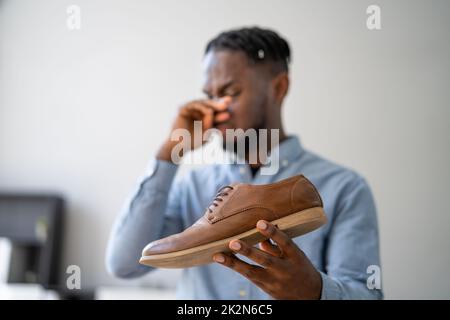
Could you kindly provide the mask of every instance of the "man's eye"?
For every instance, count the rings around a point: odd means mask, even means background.
[[[237,97],[240,93],[241,92],[235,91],[227,93],[225,95],[233,97]]]

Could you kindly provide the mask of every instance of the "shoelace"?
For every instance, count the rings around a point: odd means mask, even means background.
[[[213,206],[217,208],[219,200],[221,203],[223,200],[222,196],[223,197],[228,195],[228,191],[235,189],[231,186],[227,185],[222,187],[218,190],[218,191],[214,199],[209,207],[207,207],[207,211],[208,209],[209,213],[212,213],[213,210],[210,208]]]

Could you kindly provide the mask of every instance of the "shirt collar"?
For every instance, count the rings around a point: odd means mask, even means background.
[[[269,165],[274,157],[279,157],[278,162],[282,165],[287,164],[301,156],[303,149],[300,139],[297,135],[288,135],[286,139],[276,146],[268,154],[268,163]],[[229,164],[230,163],[234,163],[236,160],[235,155],[230,153],[226,152],[225,156]],[[243,164],[242,165],[247,166]]]
[[[296,159],[302,154],[303,148],[300,141],[299,137],[296,135],[290,135],[273,149],[269,154],[269,161],[275,157],[279,157],[279,163],[282,164]]]

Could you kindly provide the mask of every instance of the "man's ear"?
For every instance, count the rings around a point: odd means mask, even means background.
[[[276,78],[272,80],[274,91],[274,98],[277,105],[281,106],[282,103],[284,99],[288,92],[289,86],[290,80],[289,82],[289,77],[287,72],[283,72],[274,77]]]

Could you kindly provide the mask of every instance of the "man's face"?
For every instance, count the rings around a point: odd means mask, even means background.
[[[270,103],[272,92],[270,84],[270,78],[267,74],[262,66],[252,66],[244,53],[236,51],[223,50],[219,51],[210,51],[205,57],[203,62],[204,68],[205,78],[203,90],[209,99],[219,99],[226,96],[232,96],[232,101],[229,106],[230,118],[225,122],[215,125],[217,129],[221,130],[225,139],[225,129],[243,129],[244,131],[251,128],[258,130],[266,127],[268,112],[268,107]]]

